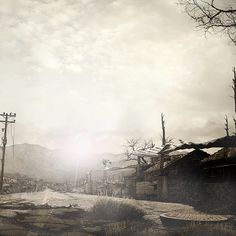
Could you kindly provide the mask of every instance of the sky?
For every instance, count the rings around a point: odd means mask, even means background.
[[[160,113],[165,113],[167,135],[177,143],[179,139],[186,141],[206,141],[224,135],[224,116],[228,115],[232,133],[233,129],[232,117],[234,113],[231,84],[232,74],[232,67],[236,66],[236,49],[224,35],[216,34],[205,35],[202,31],[197,30],[194,24],[177,4],[175,0],[24,0],[0,0],[0,25],[1,29],[0,44],[0,82],[0,107],[2,112],[16,112],[15,143],[32,143],[55,149],[60,148],[82,153],[122,152],[127,139],[134,138],[153,139],[158,146],[161,142],[161,130]]]

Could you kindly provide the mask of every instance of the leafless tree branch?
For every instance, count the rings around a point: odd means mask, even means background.
[[[214,0],[179,0],[179,4],[184,7],[186,13],[197,23],[197,27],[203,29],[206,33],[209,32],[225,32],[233,43],[236,45],[236,10],[232,7],[225,8],[225,9],[217,6]]]
[[[153,140],[145,140],[143,141],[139,139],[129,139],[131,140],[127,140],[127,143],[125,153],[128,161],[129,160],[137,160],[138,158],[136,153],[139,151],[144,151],[155,147],[155,143],[154,145]],[[147,161],[144,156],[139,156],[142,164],[147,164]]]

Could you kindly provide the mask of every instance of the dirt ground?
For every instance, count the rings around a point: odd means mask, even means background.
[[[0,235],[10,235],[14,236],[27,235],[69,235],[115,235],[115,232],[121,232],[126,229],[131,228],[139,230],[149,227],[161,231],[166,231],[173,230],[164,226],[160,218],[161,214],[175,211],[180,212],[194,212],[193,207],[180,204],[156,202],[126,199],[112,198],[117,201],[124,201],[139,207],[144,210],[145,214],[143,221],[139,222],[114,222],[107,220],[106,221],[99,219],[94,220],[88,217],[89,209],[95,204],[97,200],[105,197],[101,196],[85,195],[74,193],[59,193],[48,189],[47,191],[42,192],[2,195],[0,198]]]

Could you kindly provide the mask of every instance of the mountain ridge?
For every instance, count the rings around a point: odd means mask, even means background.
[[[59,149],[50,149],[41,145],[37,144],[24,143],[22,144],[16,144],[13,146],[7,146],[6,150],[5,167],[5,173],[14,174],[18,173],[24,175],[31,177],[31,178],[42,179],[49,181],[57,182],[74,181],[76,175],[81,176],[91,169],[103,169],[102,160],[104,159],[108,159],[116,165],[121,165],[120,163],[124,158],[124,154],[119,154],[105,153],[93,155],[92,157],[83,156],[82,158],[78,158],[76,155],[72,158],[71,154]]]

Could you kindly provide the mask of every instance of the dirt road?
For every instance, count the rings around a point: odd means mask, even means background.
[[[107,198],[103,196],[86,195],[74,193],[59,193],[48,189],[42,192],[2,195],[0,198],[0,235],[53,235],[103,235],[107,234],[105,230],[113,227],[117,228],[121,227],[129,227],[126,222],[105,222],[101,220],[93,222],[83,217],[83,212],[87,211],[95,204],[98,199]],[[192,212],[193,208],[190,206],[179,204],[137,200],[112,198],[117,201],[123,201],[137,206],[145,211],[144,221],[152,222],[153,227],[159,230],[167,230],[163,225],[160,219],[161,214],[175,211]]]

